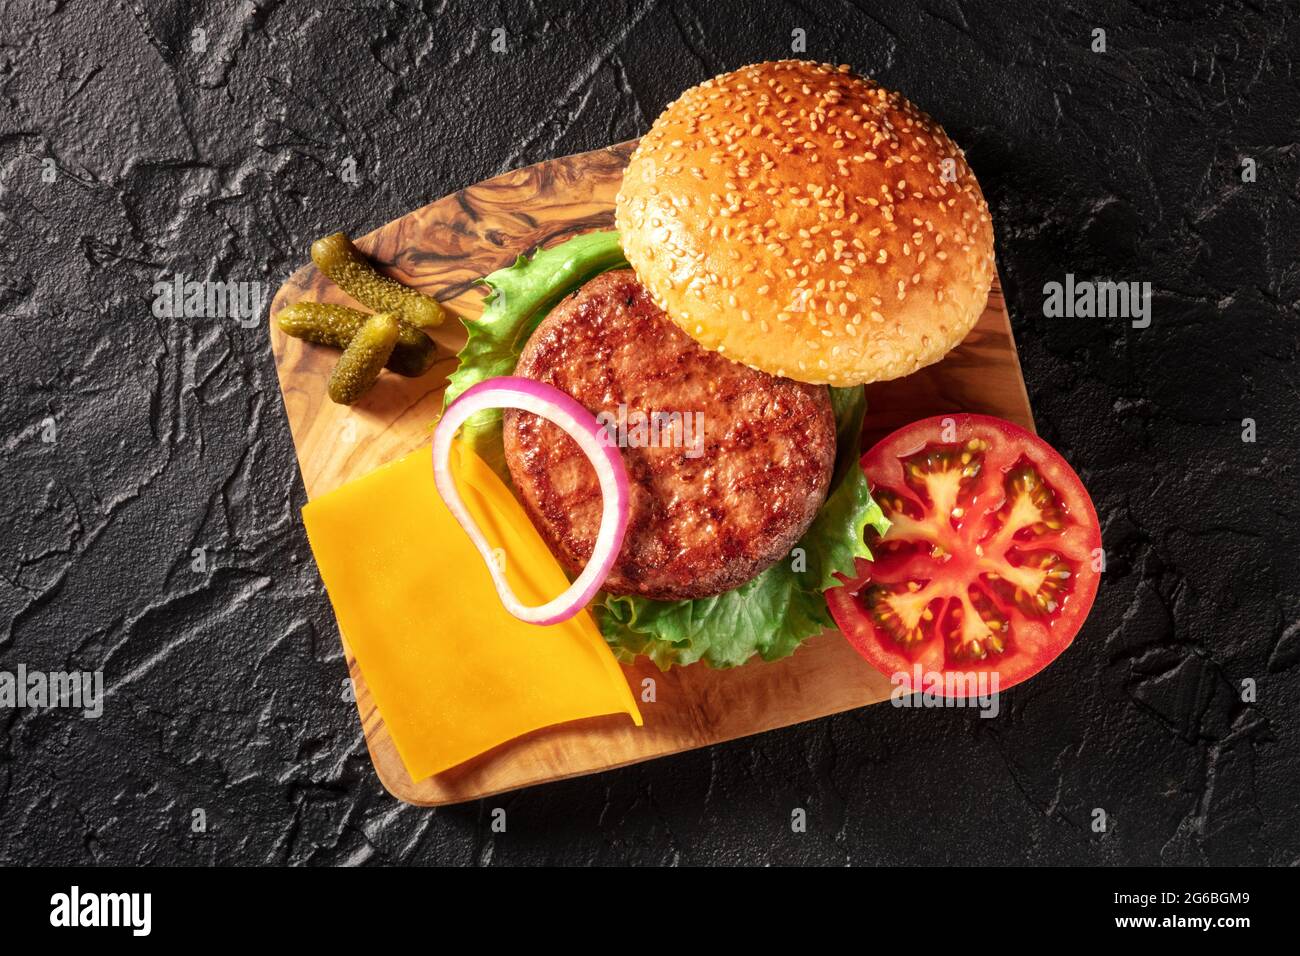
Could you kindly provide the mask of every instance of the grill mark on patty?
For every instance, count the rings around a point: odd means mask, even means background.
[[[556,385],[594,413],[627,411],[703,413],[703,455],[691,459],[686,448],[621,448],[630,483],[630,514],[625,542],[605,586],[608,592],[669,600],[703,597],[739,586],[787,555],[824,502],[835,458],[835,425],[827,389],[769,376],[702,348],[664,316],[628,269],[600,275],[558,305],[539,326],[524,349],[515,374]],[[557,427],[529,413],[506,411],[504,435],[507,463],[528,515],[559,560],[576,574],[590,557],[599,525],[601,502],[595,473],[575,443]]]

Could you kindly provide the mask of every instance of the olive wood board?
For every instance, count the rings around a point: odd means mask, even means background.
[[[888,699],[890,681],[867,665],[838,633],[828,632],[809,640],[789,659],[717,671],[701,663],[663,673],[645,658],[623,668],[645,719],[640,729],[623,714],[555,726],[518,738],[455,768],[414,782],[404,768],[346,639],[342,638],[366,741],[380,780],[395,797],[417,805],[440,805],[461,802],[527,786],[610,769],[831,715]],[[472,321],[481,313],[484,290],[474,280],[511,263],[521,253],[556,244],[582,232],[612,228],[614,199],[635,141],[514,170],[437,200],[357,239],[357,245],[389,274],[440,299],[461,317]],[[455,320],[434,331],[439,361],[425,377],[410,379],[385,373],[370,393],[352,408],[336,405],[326,397],[325,384],[339,353],[284,336],[273,321],[281,307],[303,300],[355,305],[310,263],[292,274],[272,302],[270,336],[287,414],[307,494],[311,499],[400,457],[428,441],[465,330]],[[939,413],[965,411],[997,415],[1032,429],[1032,417],[1000,285],[995,281],[985,311],[967,339],[941,362],[898,381],[869,385],[865,443],[907,422]],[[644,678],[655,678],[654,702],[641,701]]]

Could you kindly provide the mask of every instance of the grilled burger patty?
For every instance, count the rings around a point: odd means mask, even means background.
[[[515,374],[555,385],[602,418],[617,434],[630,481],[630,516],[625,542],[604,588],[610,593],[669,600],[703,597],[735,588],[785,556],[808,527],[827,495],[836,451],[835,424],[828,390],[759,372],[703,348],[673,324],[653,302],[629,269],[600,275],[557,306],[539,326],[524,349]],[[529,413],[511,410],[504,415],[504,446],[509,470],[531,520],[562,563],[577,574],[590,557],[600,522],[601,497],[596,475],[577,445],[560,428]]]

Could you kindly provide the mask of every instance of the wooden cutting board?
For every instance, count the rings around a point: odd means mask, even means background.
[[[700,664],[663,673],[645,659],[624,671],[639,701],[645,678],[654,679],[655,701],[639,704],[646,724],[638,729],[624,716],[594,719],[542,730],[504,745],[454,769],[416,783],[410,779],[376,709],[346,639],[342,637],[368,747],[381,782],[398,799],[425,806],[455,803],[543,782],[604,770],[830,715],[887,699],[890,682],[867,665],[836,632],[813,638],[786,660],[717,671]],[[464,318],[480,315],[483,290],[473,280],[509,264],[521,253],[592,230],[612,228],[614,200],[633,142],[522,168],[462,190],[397,219],[358,240],[357,245],[396,278],[435,296]],[[354,304],[309,264],[295,273],[278,292],[271,306],[271,341],[290,425],[308,497],[315,498],[428,442],[446,380],[465,335],[457,322],[435,331],[440,359],[430,374],[415,380],[385,374],[367,397],[350,409],[328,401],[324,387],[338,353],[283,336],[273,318],[284,306],[302,300]],[[915,419],[944,412],[969,411],[997,415],[1031,428],[1033,423],[1001,290],[995,281],[985,312],[964,343],[938,364],[905,379],[868,387],[867,442]]]

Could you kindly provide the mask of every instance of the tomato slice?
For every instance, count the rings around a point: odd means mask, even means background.
[[[875,561],[858,561],[856,578],[827,593],[828,605],[841,631],[859,653],[884,674],[936,674],[997,672],[997,691],[1032,677],[1069,646],[1092,606],[1099,583],[1100,531],[1095,509],[1079,477],[1056,451],[1035,435],[1007,421],[972,413],[927,418],[899,429],[876,444],[861,460],[874,495],[892,524],[885,536],[869,541]],[[947,696],[973,696],[975,681],[944,681],[944,687],[971,687],[969,694],[948,692]]]

